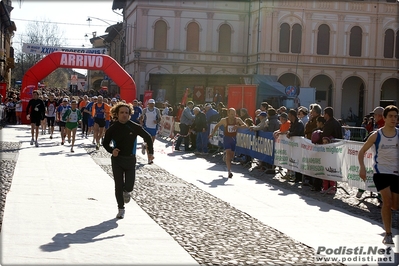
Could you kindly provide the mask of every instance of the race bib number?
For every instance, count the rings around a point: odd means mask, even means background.
[[[238,129],[234,126],[236,125],[228,125],[227,130],[229,133],[235,133],[237,130]]]

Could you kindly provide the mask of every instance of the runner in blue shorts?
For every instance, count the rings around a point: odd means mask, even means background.
[[[235,151],[236,143],[236,139],[235,137],[225,136],[223,138],[223,146],[225,150],[231,149],[229,150],[234,151]]]
[[[160,123],[161,119],[161,115],[160,110],[156,107],[155,106],[155,101],[154,99],[150,99],[147,104],[148,105],[143,111],[142,115],[139,119],[142,124],[144,129],[150,134],[152,138],[152,142],[154,143],[158,128],[158,124]],[[146,143],[143,143],[142,148],[142,154],[144,155],[146,151],[147,147]],[[152,165],[152,160],[148,157],[148,163]]]
[[[247,125],[243,122],[241,118],[236,117],[236,111],[233,107],[228,110],[228,116],[222,119],[218,122],[209,136],[209,138],[212,138],[218,128],[223,125],[224,127],[224,133],[223,144],[225,151],[226,155],[225,159],[228,172],[228,179],[233,177],[231,170],[231,161],[234,157],[234,153],[236,145],[236,137],[238,128],[247,128]]]

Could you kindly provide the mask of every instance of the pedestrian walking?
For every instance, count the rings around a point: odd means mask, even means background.
[[[147,144],[148,158],[152,161],[154,158],[153,153],[154,155],[153,143],[150,134],[137,124],[129,120],[134,109],[127,103],[120,102],[113,106],[110,110],[112,117],[118,119],[109,128],[106,132],[104,137],[103,146],[108,152],[112,154],[111,159],[113,173],[115,185],[115,195],[118,207],[118,212],[116,218],[123,219],[125,212],[124,204],[128,203],[130,200],[134,186],[135,178],[136,154],[136,144],[137,136],[141,136]],[[112,141],[112,147],[110,144]]]
[[[374,167],[373,181],[377,190],[381,195],[382,199],[382,203],[381,214],[385,231],[385,235],[382,243],[388,246],[394,246],[391,228],[392,226],[392,210],[397,210],[399,206],[399,167],[398,163],[399,159],[398,151],[399,143],[399,129],[395,128],[399,110],[395,105],[388,105],[383,112],[383,118],[385,122],[384,126],[373,133],[370,136],[364,144],[358,154],[358,158],[360,166],[359,176],[366,182],[366,170],[364,162],[364,156],[367,150],[373,145],[375,146]]]

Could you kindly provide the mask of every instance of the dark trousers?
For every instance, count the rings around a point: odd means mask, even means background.
[[[197,132],[196,135],[196,150],[199,152],[208,153],[208,136],[207,132]]]
[[[87,116],[83,115],[82,124],[82,134],[86,134],[87,136],[88,132],[88,118],[89,118],[87,114]]]
[[[302,180],[302,173],[298,172],[295,172],[295,182],[301,182]]]
[[[322,188],[323,180],[315,177],[311,177],[311,181],[310,182],[312,186],[313,186],[316,191],[320,191]]]
[[[112,168],[114,178],[115,186],[115,195],[118,205],[118,209],[124,209],[124,202],[123,193],[124,191],[129,192],[133,191],[135,179],[135,175],[136,157],[134,156],[120,156],[120,155],[116,157],[112,156],[111,158]]]
[[[175,149],[179,149],[182,142],[184,139],[184,143],[185,149],[187,152],[189,149],[189,137],[183,137],[183,135],[187,135],[189,131],[189,126],[185,124],[180,123],[179,125],[180,131],[180,135],[177,140],[176,143]]]
[[[197,148],[197,133],[193,132],[191,132],[190,136],[191,150],[196,150]]]

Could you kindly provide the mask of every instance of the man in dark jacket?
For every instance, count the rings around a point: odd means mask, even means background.
[[[342,127],[338,120],[334,117],[333,112],[333,108],[331,107],[326,107],[324,110],[324,117],[326,121],[324,126],[323,131],[322,137],[327,137],[337,139],[341,139],[343,138],[342,131]]]
[[[280,122],[278,117],[277,114],[276,110],[274,108],[270,108],[267,110],[268,118],[268,124],[264,131],[269,132],[273,132],[280,129],[281,122]]]
[[[199,107],[194,107],[193,110],[195,117],[194,122],[191,128],[192,130],[196,132],[196,145],[197,151],[194,153],[204,155],[208,153],[208,137],[207,126],[206,115],[202,112],[201,111]]]
[[[290,109],[288,113],[288,117],[291,122],[291,125],[289,130],[286,136],[289,138],[295,136],[304,136],[304,126],[301,120],[298,119],[297,115],[297,111],[293,109]],[[302,174],[298,172],[295,172],[295,179],[290,181],[297,183],[302,181]]]

